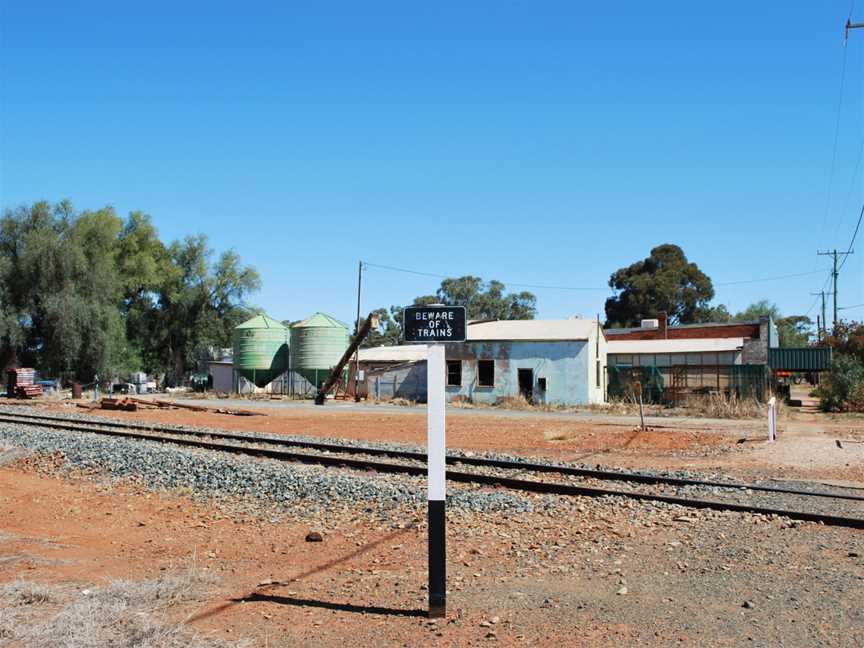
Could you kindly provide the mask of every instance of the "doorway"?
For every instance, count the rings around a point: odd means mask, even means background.
[[[520,369],[518,371],[519,392],[529,403],[533,403],[533,394],[534,388],[533,373],[532,369]]]

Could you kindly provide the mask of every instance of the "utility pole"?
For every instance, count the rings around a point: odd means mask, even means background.
[[[855,23],[851,22],[851,15],[850,15],[845,26],[844,35],[844,47],[848,39],[849,31],[855,29],[864,28],[864,23]]]
[[[821,326],[817,315],[817,328],[818,336],[820,341],[822,340],[823,334],[826,328],[826,308],[825,310],[826,302],[826,292],[823,290],[817,293],[811,293],[811,296],[821,296]]]
[[[817,255],[833,256],[833,268],[832,272],[833,284],[833,290],[832,294],[833,298],[833,324],[836,326],[838,322],[838,306],[837,297],[838,285],[837,283],[839,270],[838,269],[838,257],[844,257],[851,254],[854,254],[854,250],[850,250],[846,252],[839,252],[835,248],[834,250],[822,252],[823,251],[817,251]]]
[[[360,317],[362,282],[362,277],[363,263],[361,259],[358,263],[358,276],[357,299],[357,305],[355,330],[357,335],[359,335],[360,327]],[[359,344],[355,353],[354,364],[354,398],[355,402],[360,402],[359,387]]]

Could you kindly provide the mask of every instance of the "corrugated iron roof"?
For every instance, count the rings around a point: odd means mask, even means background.
[[[425,360],[427,357],[427,345],[409,344],[411,345],[393,346],[386,346],[363,348],[359,349],[359,362],[411,362]]]
[[[607,354],[640,354],[663,353],[687,353],[733,351],[740,349],[744,343],[744,338],[698,338],[676,339],[622,340],[617,340],[613,338],[608,341]]]
[[[469,323],[467,334],[468,341],[559,341],[588,340],[597,325],[596,321],[581,319],[568,319],[564,320],[503,320]]]

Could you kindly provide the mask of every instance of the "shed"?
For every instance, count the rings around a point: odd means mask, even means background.
[[[500,399],[521,396],[532,402],[568,405],[580,405],[605,402],[606,335],[597,321],[574,318],[562,320],[502,320],[469,322],[466,343],[446,345],[448,399],[461,397],[480,402],[494,403]]]
[[[208,374],[212,381],[209,388],[217,392],[229,393],[235,391],[234,380],[234,369],[233,360],[211,360],[207,362],[208,368]]]
[[[528,401],[571,405],[602,403],[605,399],[606,338],[598,323],[590,320],[570,319],[566,320],[502,320],[469,322],[466,342],[446,345],[447,399],[463,398],[492,404],[501,399],[524,396]],[[358,355],[368,395],[383,398],[396,396],[423,402],[426,398],[426,345],[403,345],[362,349]]]

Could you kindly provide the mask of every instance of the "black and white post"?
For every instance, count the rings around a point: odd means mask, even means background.
[[[776,398],[772,396],[769,401],[768,406],[768,441],[773,443],[776,439]]]
[[[445,523],[446,496],[445,383],[446,370],[445,357],[445,346],[437,344],[430,344],[427,357],[427,477],[428,499],[428,565],[429,617],[442,617],[446,615],[446,546]]]
[[[467,339],[467,327],[466,308],[459,306],[430,305],[405,307],[404,311],[403,332],[405,341],[409,343],[424,343],[428,345],[427,360],[427,477],[428,499],[428,565],[429,617],[444,617],[446,613],[446,428],[445,410],[447,367],[445,357],[445,344],[463,342]]]

